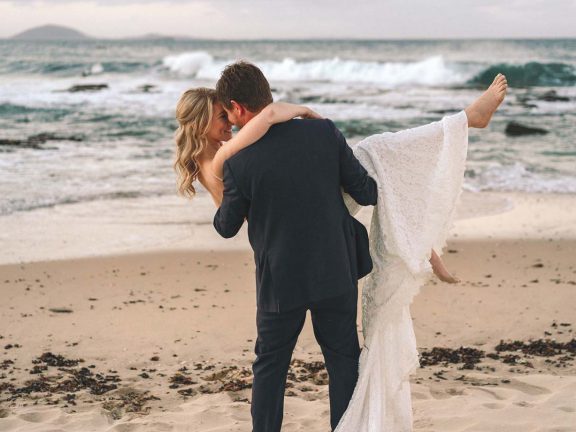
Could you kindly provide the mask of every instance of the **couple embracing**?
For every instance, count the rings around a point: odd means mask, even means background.
[[[410,302],[431,271],[447,282],[457,281],[445,269],[437,253],[445,244],[463,179],[469,127],[485,127],[507,92],[506,77],[498,75],[491,86],[470,106],[456,114],[417,128],[367,137],[352,149],[332,122],[303,106],[273,102],[269,83],[258,67],[245,61],[226,66],[214,90],[205,88],[187,90],[177,105],[176,160],[180,193],[191,198],[195,193],[194,183],[197,179],[209,191],[218,209],[214,218],[214,227],[225,239],[236,235],[246,220],[256,266],[257,336],[255,347],[251,409],[254,432],[276,432],[281,430],[286,378],[292,354],[309,309],[315,336],[321,348],[329,377],[330,419],[332,430],[340,432],[412,431],[409,376],[419,364],[409,308]],[[357,331],[358,279],[366,276],[362,294],[363,348],[359,343]],[[374,206],[370,234],[353,216],[361,206]],[[232,138],[231,125],[240,126],[240,131]]]

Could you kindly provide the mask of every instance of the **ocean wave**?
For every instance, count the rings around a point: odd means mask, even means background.
[[[51,62],[27,61],[21,61],[7,62],[0,68],[2,73],[9,74],[35,74],[48,75],[67,76],[90,75],[107,73],[116,74],[127,74],[149,70],[153,65],[142,62],[124,62],[120,61],[108,62],[67,62],[63,61]]]
[[[420,61],[408,62],[375,62],[351,60],[344,60],[339,58],[323,59],[307,61],[297,61],[291,58],[275,61],[264,60],[256,62],[270,81],[315,81],[341,83],[373,83],[388,87],[396,87],[404,85],[439,86],[480,85],[489,85],[498,73],[506,74],[511,87],[542,86],[576,86],[576,70],[573,65],[562,63],[544,63],[532,62],[518,65],[505,63],[492,65],[447,62],[442,56],[433,56]],[[165,57],[162,62],[163,66],[173,74],[181,77],[214,80],[219,78],[222,69],[233,60],[216,60],[210,53],[203,51],[194,51]]]
[[[43,197],[36,200],[29,198],[22,198],[10,200],[4,202],[0,202],[0,216],[8,215],[17,212],[31,211],[44,208],[51,208],[59,205],[63,205],[93,202],[93,201],[123,199],[147,197],[154,197],[170,195],[170,191],[157,191],[147,192],[134,190],[132,191],[119,191],[107,193],[63,196],[53,197]]]
[[[474,191],[512,191],[542,193],[576,193],[576,177],[572,177],[563,175],[556,175],[533,172],[520,162],[509,165],[503,165],[495,163],[483,168],[479,168],[467,169],[465,183],[467,189]]]
[[[416,62],[366,62],[336,58],[308,61],[297,61],[291,58],[286,58],[281,61],[261,61],[257,63],[269,80],[274,81],[304,81],[376,83],[388,87],[393,87],[410,84],[430,86],[442,86],[460,84],[464,83],[472,77],[475,71],[467,70],[460,65],[450,65],[446,63],[442,56],[435,56]],[[165,57],[162,62],[165,68],[177,76],[201,79],[218,79],[224,66],[232,61],[217,60],[207,52],[198,51],[184,53]]]
[[[7,118],[17,117],[16,118],[24,117],[28,118],[30,115],[34,115],[34,120],[54,121],[59,120],[73,112],[72,110],[65,108],[56,108],[34,107],[8,103],[0,103],[0,116]]]
[[[571,65],[563,63],[548,63],[530,62],[525,64],[517,65],[503,63],[491,66],[485,69],[473,78],[469,83],[476,84],[489,85],[493,80],[495,75],[502,73],[506,75],[509,86],[514,87],[533,87],[544,86],[548,87],[553,86],[572,86],[576,85],[576,68]]]

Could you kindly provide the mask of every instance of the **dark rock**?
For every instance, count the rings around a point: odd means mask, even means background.
[[[145,93],[155,92],[157,86],[149,84],[145,84],[138,87],[138,90]]]
[[[0,146],[11,146],[23,148],[27,148],[43,150],[48,148],[40,146],[48,141],[82,141],[82,137],[76,135],[66,136],[61,136],[51,133],[41,133],[39,134],[33,135],[24,140],[18,139],[0,139]],[[52,147],[51,149],[57,149]]]
[[[104,90],[109,88],[110,87],[106,84],[82,84],[78,85],[75,85],[66,90],[68,92],[87,92],[85,91],[91,92]]]
[[[550,102],[566,102],[570,100],[570,98],[565,96],[558,96],[556,91],[554,90],[550,90],[541,95],[537,96],[537,99],[540,100]]]
[[[526,126],[516,122],[512,121],[507,126],[505,131],[506,135],[511,136],[519,136],[537,134],[547,134],[548,132],[547,130],[539,128]]]

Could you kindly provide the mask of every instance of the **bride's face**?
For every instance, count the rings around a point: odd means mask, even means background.
[[[231,140],[232,135],[231,129],[232,125],[228,120],[227,114],[220,103],[214,103],[214,111],[212,121],[207,135],[208,139],[219,142]]]

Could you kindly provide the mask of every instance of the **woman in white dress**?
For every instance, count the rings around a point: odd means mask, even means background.
[[[362,313],[364,344],[360,358],[359,379],[348,407],[336,428],[336,432],[403,432],[412,430],[412,416],[409,377],[419,364],[409,305],[432,270],[440,280],[453,283],[458,281],[445,268],[437,251],[443,250],[463,181],[468,141],[468,127],[485,128],[507,93],[506,77],[499,73],[489,88],[465,110],[436,122],[403,131],[373,135],[363,140],[353,147],[355,155],[378,184],[378,202],[373,213],[370,231],[370,250],[374,264],[374,271],[365,278],[362,294]],[[321,118],[307,107],[283,103],[273,103],[262,110],[232,138],[231,125],[223,108],[217,101],[213,89],[198,88],[186,91],[178,101],[176,116],[180,125],[176,133],[176,160],[174,166],[178,174],[179,192],[186,197],[193,197],[195,193],[193,182],[197,180],[208,190],[216,205],[220,206],[223,194],[223,165],[225,160],[262,137],[272,125],[296,117]],[[346,194],[345,203],[353,215],[361,208]]]

